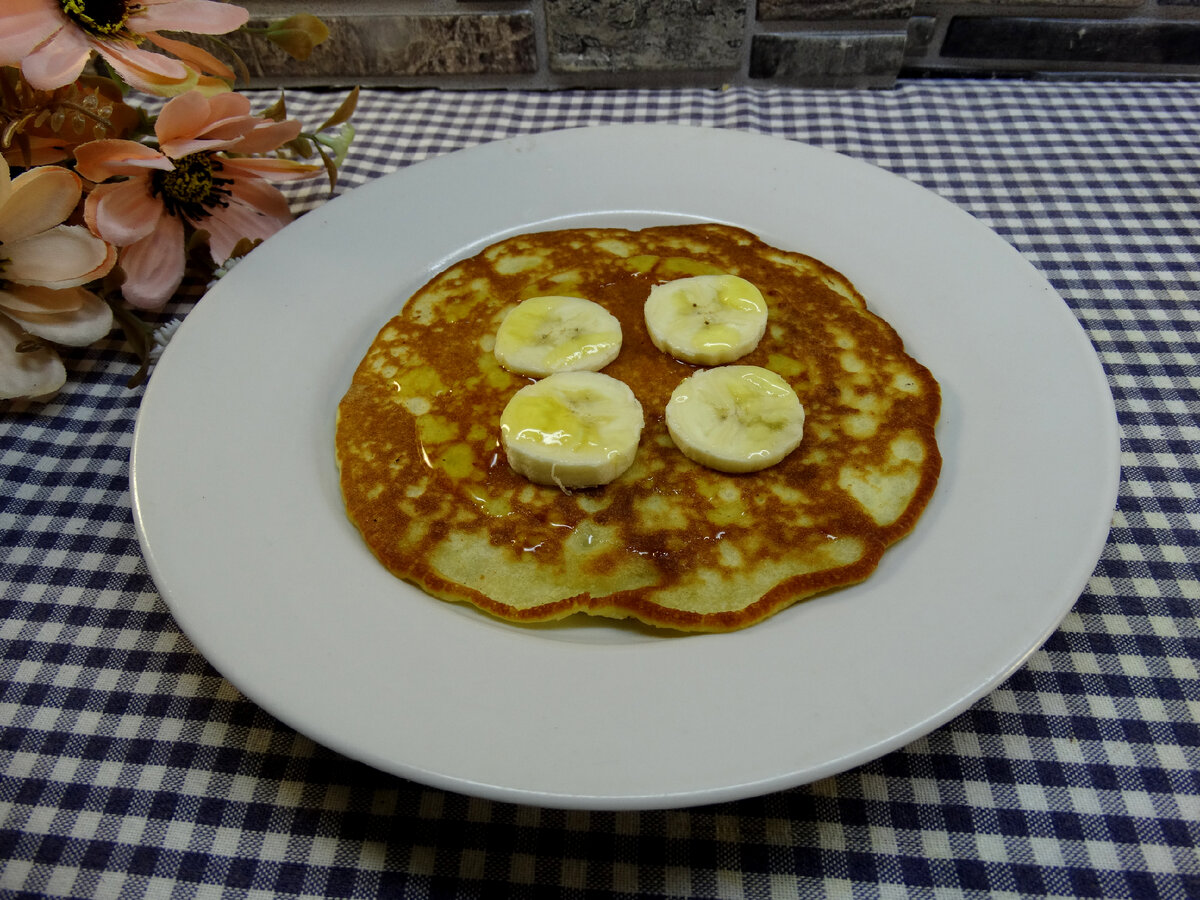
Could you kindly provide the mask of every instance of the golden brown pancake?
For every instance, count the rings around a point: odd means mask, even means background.
[[[347,513],[383,566],[438,598],[468,602],[502,619],[526,623],[558,619],[580,612],[688,631],[728,631],[756,623],[806,597],[866,579],[888,546],[912,530],[935,488],[942,463],[935,438],[941,391],[929,371],[905,352],[902,341],[843,276],[815,259],[769,246],[747,231],[716,224],[641,229],[578,229],[529,234],[506,239],[440,273],[414,295],[376,336],[339,407],[336,446]],[[570,492],[532,484],[510,469],[500,445],[499,416],[511,395],[532,380],[500,369],[492,353],[494,334],[505,313],[523,299],[539,295],[575,295],[597,302],[619,318],[625,338],[620,355],[602,371],[629,384],[642,405],[647,422],[633,467],[607,486]],[[736,362],[775,370],[795,389],[807,413],[802,445],[779,464],[753,474],[727,475],[693,463],[674,446],[664,423],[664,407],[675,385],[696,369],[655,349],[645,328],[642,307],[653,283],[705,273],[735,273],[759,286],[769,305],[768,330],[756,350]]]

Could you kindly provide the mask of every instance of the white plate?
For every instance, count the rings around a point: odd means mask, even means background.
[[[638,125],[567,130],[493,143],[434,159],[379,179],[308,214],[248,257],[189,314],[152,377],[137,421],[132,464],[134,515],[150,571],[184,632],[234,685],[290,726],[353,758],[429,785],[504,801],[577,808],[657,808],[735,799],[793,786],[846,770],[924,735],[991,690],[1049,636],[1086,584],[1108,533],[1119,473],[1115,411],[1104,375],[1086,335],[1047,281],[993,232],[936,195],[871,165],[796,143],[731,131]],[[716,220],[746,227],[777,246],[812,254],[845,273],[939,379],[945,396],[939,439],[945,461],[940,486],[914,533],[889,551],[867,583],[806,602],[742,633],[657,638],[603,621],[523,629],[426,596],[389,575],[375,562],[342,512],[332,448],[335,408],[372,336],[414,290],[448,263],[510,233],[580,225],[633,225]]]

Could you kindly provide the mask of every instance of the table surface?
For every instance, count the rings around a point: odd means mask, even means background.
[[[146,570],[131,517],[128,459],[142,389],[125,387],[136,368],[119,335],[68,356],[68,387],[48,405],[0,408],[0,896],[309,897],[596,895],[705,897],[928,896],[1200,897],[1200,423],[1200,84],[928,81],[880,91],[724,90],[517,92],[364,92],[354,121],[358,136],[342,169],[338,193],[423,159],[492,140],[557,128],[627,122],[663,122],[746,130],[817,145],[886,168],[950,199],[995,230],[1045,274],[1083,325],[1109,378],[1121,429],[1122,477],[1111,534],[1085,590],[1058,629],[1018,672],[953,721],[882,759],[807,786],[721,805],[675,810],[597,811],[536,808],[453,794],[387,775],[324,748],[271,717],[217,673],[181,633]],[[314,126],[338,105],[339,92],[288,93],[288,113]],[[201,296],[190,283],[154,321],[183,317]],[[297,212],[315,208],[328,194],[315,184],[291,192]]]

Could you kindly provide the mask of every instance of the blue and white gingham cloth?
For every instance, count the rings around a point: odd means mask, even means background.
[[[618,122],[666,122],[743,129],[815,144],[885,167],[952,199],[1001,234],[1047,275],[1085,327],[1108,374],[1122,429],[1123,475],[1112,534],[1084,594],[1058,630],[1018,673],[947,726],[873,763],[809,786],[720,806],[656,812],[584,812],[516,806],[433,790],[344,759],[275,721],[218,675],[183,637],[146,572],[131,519],[127,458],[141,391],[124,386],[137,367],[116,336],[68,357],[70,381],[58,399],[43,408],[16,406],[0,411],[0,897],[689,897],[942,896],[1200,897],[1200,116],[1200,83],[905,82],[890,91],[710,90],[526,92],[364,92],[354,121],[358,134],[337,188],[341,192],[419,160],[482,142],[556,128]],[[315,126],[337,107],[342,94],[293,91],[289,113]],[[318,184],[293,191],[297,211],[312,209],[326,196]],[[160,320],[185,315],[201,292],[189,284]]]

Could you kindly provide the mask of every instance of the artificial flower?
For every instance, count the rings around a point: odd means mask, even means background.
[[[119,86],[110,79],[94,76],[83,76],[69,85],[50,91],[35,90],[13,67],[0,68],[0,150],[11,166],[25,167],[45,165],[70,159],[76,146],[85,142],[106,137],[127,137],[142,119],[139,111],[125,102]]]
[[[121,290],[128,303],[143,308],[158,308],[178,289],[185,272],[187,233],[206,232],[212,262],[222,266],[242,242],[266,239],[293,220],[285,195],[268,182],[305,178],[322,171],[322,167],[282,158],[251,155],[269,153],[298,137],[302,126],[295,120],[278,121],[250,114],[250,101],[237,92],[207,96],[195,90],[166,102],[154,125],[159,148],[128,140],[98,140],[76,149],[76,170],[85,178],[99,183],[85,202],[85,220],[95,234],[121,248],[120,264],[125,278]]]
[[[68,169],[56,166],[35,167],[12,179],[8,163],[0,159],[0,399],[52,397],[66,380],[65,366],[52,345],[86,346],[109,334],[114,317],[108,304],[83,286],[109,273],[117,260],[116,250],[81,226],[63,224],[75,211],[82,193],[82,180]]]
[[[95,52],[130,86],[149,93],[171,96],[199,86],[212,90],[225,89],[235,73],[213,55],[186,42],[162,36],[161,31],[224,34],[243,26],[249,20],[247,10],[220,0],[5,0],[0,15],[0,65],[18,66],[29,83],[39,90],[52,90],[72,83]],[[171,56],[143,48],[144,42],[155,45]]]
[[[174,318],[163,324],[153,331],[150,338],[151,344],[149,351],[149,358],[151,362],[157,362],[170,341],[182,323],[182,319]]]

